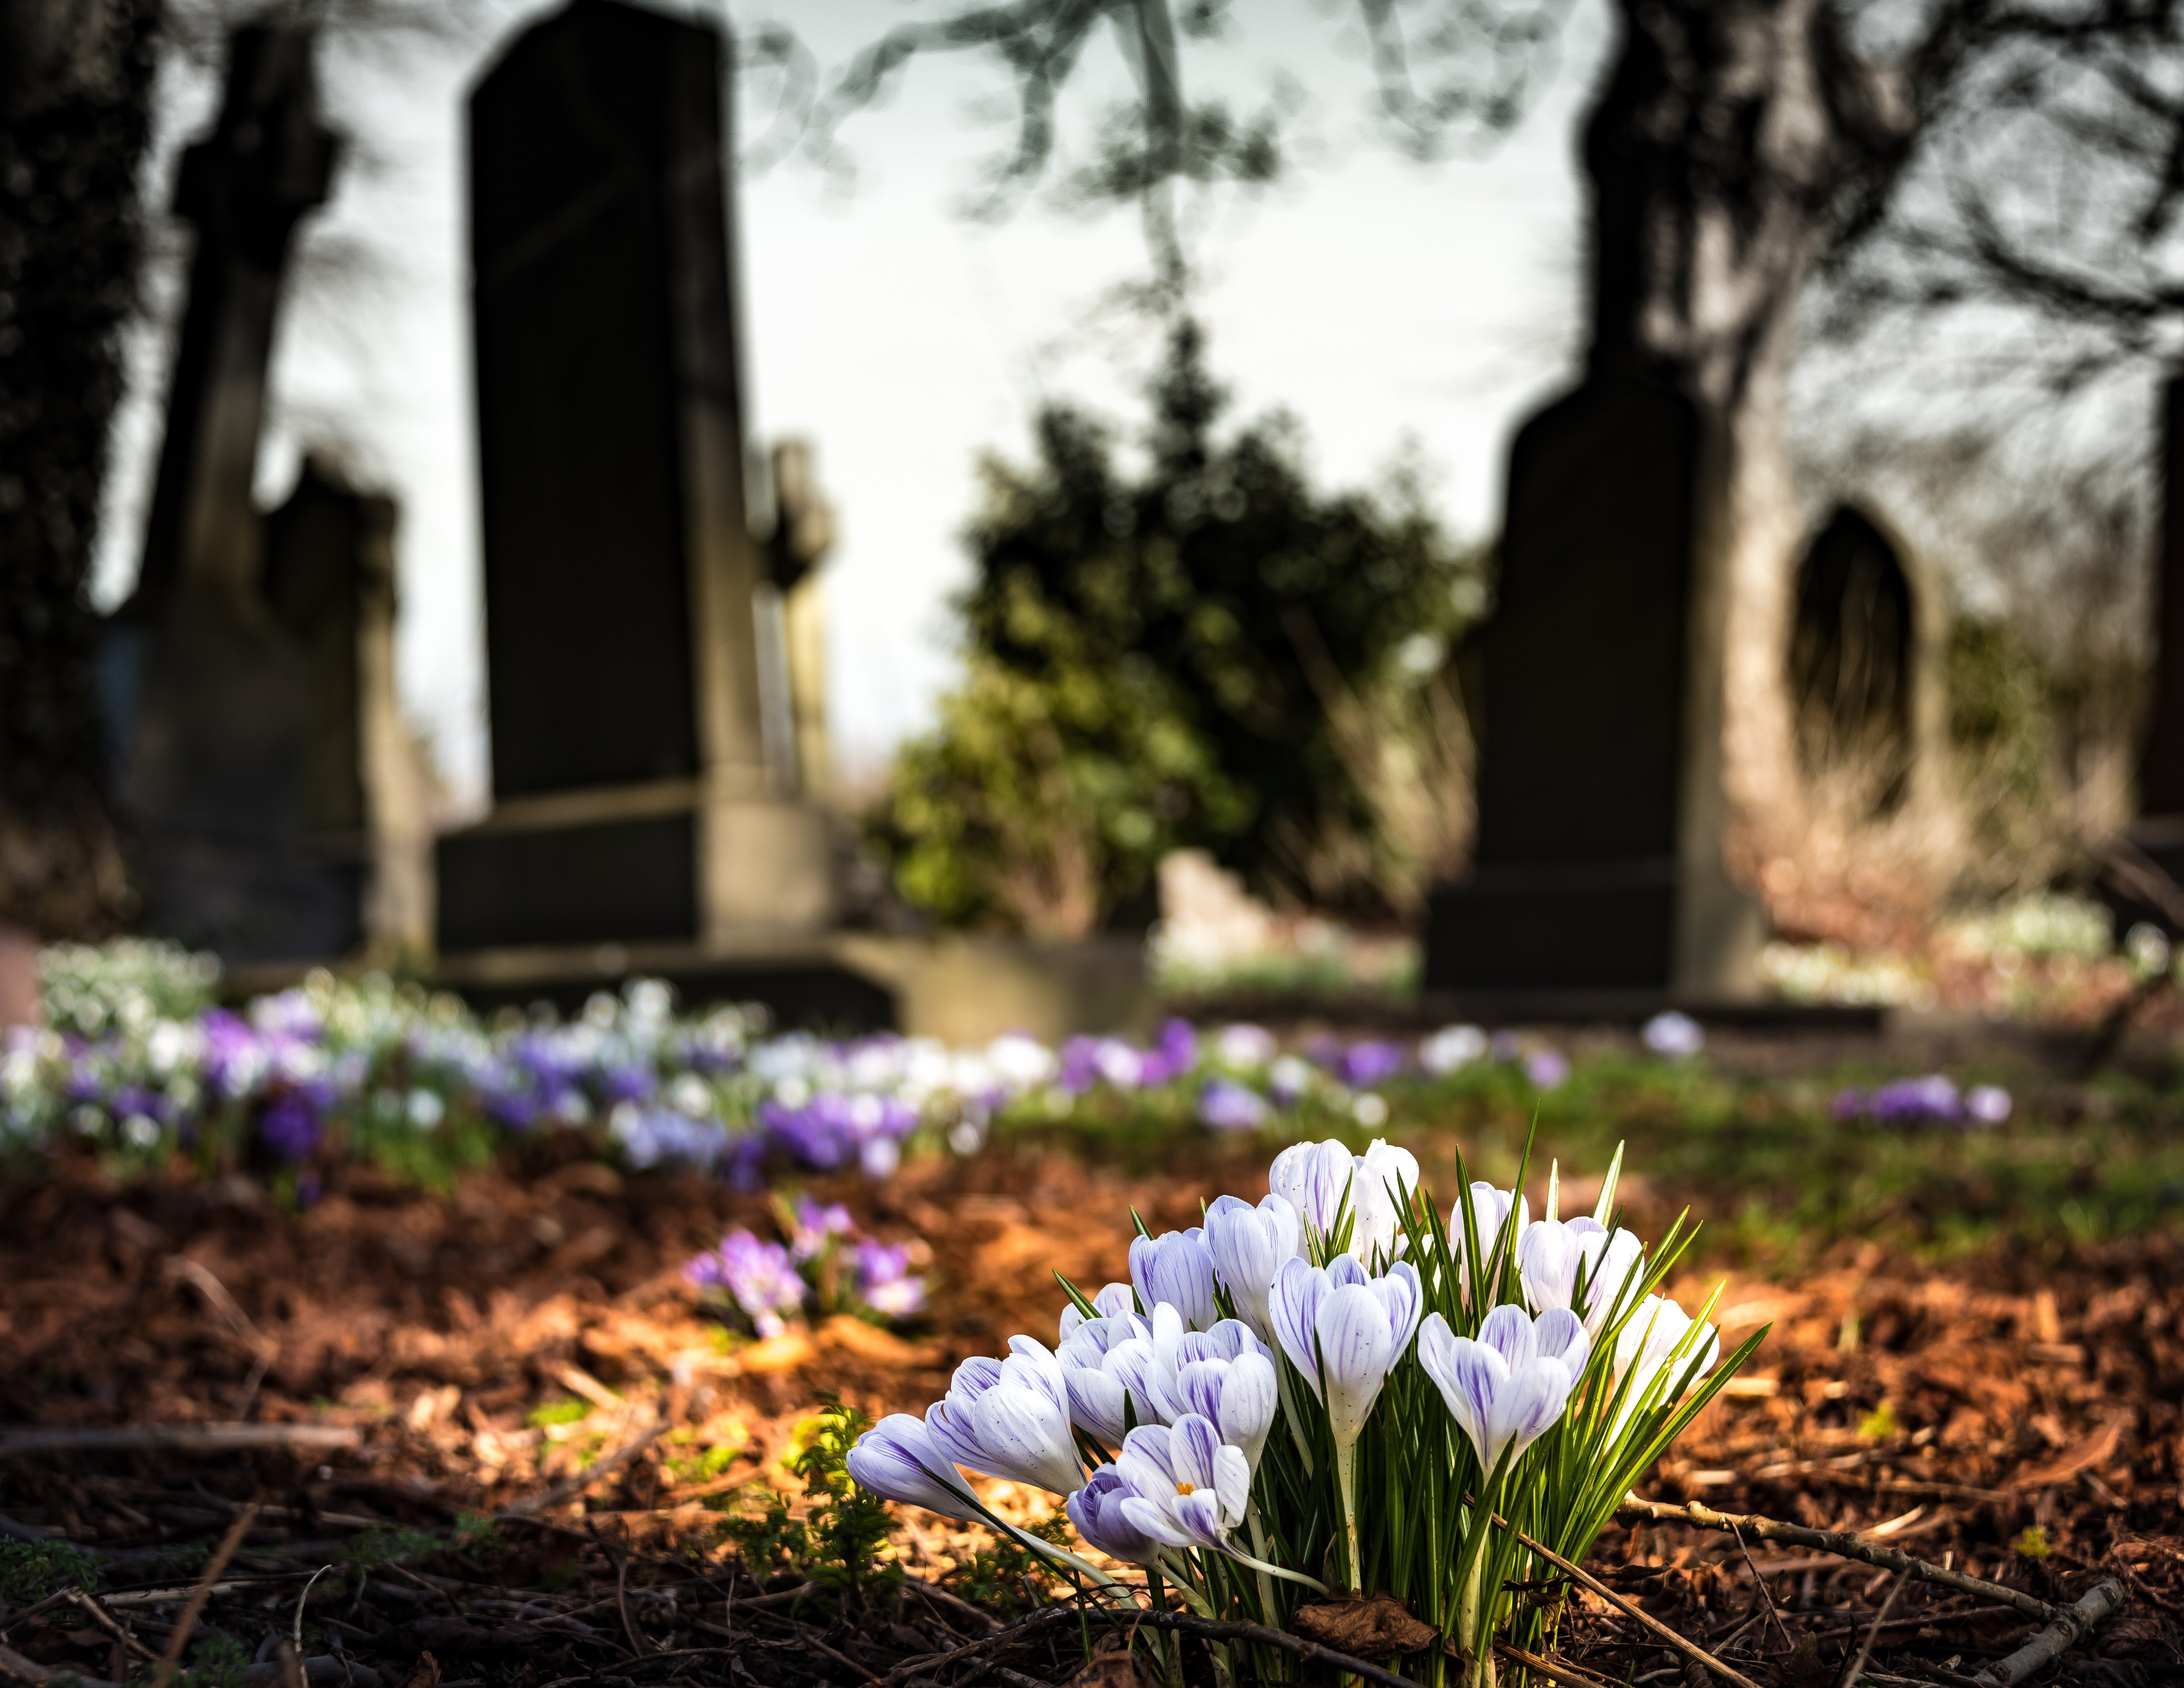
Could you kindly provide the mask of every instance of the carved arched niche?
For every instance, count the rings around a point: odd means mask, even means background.
[[[1797,570],[1786,676],[1800,764],[1808,782],[1858,809],[1860,818],[1879,818],[1899,811],[1911,798],[1923,761],[1932,753],[1939,655],[1938,599],[1905,552],[1873,518],[1847,504],[1836,508],[1809,544]]]

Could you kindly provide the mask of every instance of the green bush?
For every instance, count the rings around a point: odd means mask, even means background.
[[[956,603],[965,637],[965,675],[932,733],[905,747],[869,831],[904,897],[945,924],[1004,926],[1055,937],[1081,934],[1145,892],[1158,857],[1177,846],[1204,846],[1278,900],[1370,909],[1407,908],[1468,840],[1470,740],[1446,655],[1484,600],[1479,555],[1454,546],[1426,509],[1416,474],[1398,474],[1384,493],[1322,496],[1309,483],[1297,428],[1278,415],[1217,438],[1224,396],[1205,370],[1201,331],[1187,320],[1175,331],[1154,400],[1143,473],[1119,465],[1113,430],[1075,408],[1058,404],[1039,417],[1034,464],[985,463],[986,503],[967,536],[976,577]]]

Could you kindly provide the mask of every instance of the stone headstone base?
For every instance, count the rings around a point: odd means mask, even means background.
[[[444,954],[508,948],[655,943],[717,944],[750,932],[814,932],[829,922],[834,907],[831,837],[825,815],[805,805],[774,799],[706,799],[695,780],[504,801],[482,823],[441,836],[437,847],[439,950]]]

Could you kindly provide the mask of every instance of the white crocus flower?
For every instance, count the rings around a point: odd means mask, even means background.
[[[1580,1313],[1589,1334],[1596,1338],[1626,1295],[1626,1287],[1645,1273],[1642,1245],[1635,1235],[1624,1228],[1610,1233],[1596,1219],[1583,1217],[1565,1221],[1544,1219],[1526,1226],[1518,1251],[1519,1274],[1526,1301],[1536,1313],[1560,1306]]]
[[[1504,1259],[1520,1259],[1522,1243],[1529,1222],[1529,1202],[1524,1195],[1513,1190],[1500,1189],[1482,1179],[1470,1184],[1465,1201],[1451,1209],[1448,1227],[1449,1248],[1456,1257],[1462,1292],[1468,1303],[1472,1296],[1471,1267],[1464,1232],[1464,1207],[1468,1205],[1482,1267],[1490,1262],[1502,1229],[1513,1207],[1516,1216],[1512,1248]]]
[[[1325,1240],[1334,1228],[1346,1193],[1353,1223],[1348,1253],[1366,1265],[1395,1254],[1400,1217],[1420,1178],[1419,1163],[1409,1151],[1376,1139],[1363,1155],[1355,1155],[1338,1139],[1292,1145],[1276,1156],[1269,1171],[1270,1187],[1300,1215],[1300,1249],[1306,1245],[1308,1232]]]
[[[1483,1475],[1490,1481],[1503,1473],[1505,1458],[1513,1463],[1560,1418],[1590,1354],[1590,1340],[1577,1316],[1567,1308],[1552,1309],[1534,1320],[1519,1307],[1504,1305],[1488,1313],[1476,1340],[1456,1336],[1440,1313],[1428,1317],[1419,1332],[1419,1359],[1478,1455]]]
[[[1295,1207],[1281,1195],[1270,1194],[1254,1206],[1233,1195],[1219,1196],[1207,1210],[1204,1234],[1220,1282],[1228,1293],[1240,1318],[1262,1340],[1272,1342],[1274,1334],[1268,1321],[1268,1301],[1275,1276],[1284,1262],[1298,1253],[1301,1228]]]
[[[1241,1451],[1222,1440],[1217,1429],[1203,1416],[1187,1413],[1173,1426],[1145,1426],[1131,1432],[1114,1467],[1116,1479],[1100,1479],[1103,1490],[1113,1483],[1112,1505],[1132,1533],[1169,1548],[1217,1552],[1269,1575],[1284,1577],[1324,1593],[1325,1586],[1315,1579],[1255,1558],[1234,1545],[1231,1534],[1245,1519],[1250,1499],[1251,1474]]]
[[[864,1489],[893,1501],[920,1506],[956,1521],[969,1521],[977,1509],[952,1462],[939,1450],[924,1423],[907,1413],[888,1415],[861,1436],[844,1461],[850,1476]]]
[[[1342,1497],[1353,1585],[1359,1574],[1355,1510],[1355,1445],[1388,1377],[1417,1329],[1424,1300],[1417,1271],[1408,1262],[1398,1262],[1379,1278],[1371,1278],[1353,1257],[1342,1255],[1324,1268],[1314,1268],[1300,1256],[1285,1262],[1276,1281],[1269,1310],[1280,1345],[1325,1408],[1335,1450],[1339,1490]]]
[[[1641,1302],[1618,1334],[1614,1357],[1617,1379],[1630,1379],[1613,1433],[1618,1439],[1630,1418],[1643,1407],[1663,1404],[1689,1371],[1693,1382],[1708,1373],[1719,1360],[1720,1344],[1713,1326],[1696,1322],[1675,1301],[1655,1294]],[[1658,1382],[1662,1392],[1649,1401]]]
[[[1138,1309],[1134,1287],[1128,1283],[1109,1283],[1091,1298],[1095,1311],[1092,1317],[1107,1318],[1134,1316]],[[1073,1302],[1063,1308],[1059,1322],[1059,1339],[1065,1343],[1088,1318]]]
[[[1120,1442],[1126,1431],[1125,1407],[1128,1392],[1122,1351],[1134,1343],[1149,1350],[1151,1327],[1132,1313],[1085,1320],[1069,1326],[1065,1314],[1065,1339],[1057,1354],[1063,1373],[1070,1415],[1074,1423],[1098,1440],[1112,1446]]]
[[[928,1408],[924,1422],[937,1448],[951,1462],[989,1475],[1027,1483],[1066,1495],[1081,1485],[1084,1479],[1071,1430],[1068,1390],[1063,1369],[1056,1357],[1033,1338],[1011,1337],[1011,1354],[1006,1362],[977,1357],[957,1367],[948,1395]]]

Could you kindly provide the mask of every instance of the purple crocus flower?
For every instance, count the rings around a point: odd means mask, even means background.
[[[1943,1074],[1930,1074],[1916,1078],[1892,1081],[1875,1090],[1868,1100],[1868,1110],[1873,1117],[1884,1123],[1915,1124],[1956,1121],[1962,1114],[1962,1102],[1956,1085]]]
[[[1393,1042],[1366,1039],[1351,1046],[1336,1060],[1335,1072],[1343,1083],[1357,1089],[1375,1086],[1401,1071],[1405,1061],[1401,1046]]]
[[[1201,1123],[1212,1129],[1226,1132],[1244,1132],[1256,1129],[1266,1121],[1271,1111],[1268,1101],[1250,1088],[1229,1079],[1217,1078],[1208,1081],[1201,1092],[1197,1113]]]
[[[794,1206],[790,1249],[791,1257],[800,1262],[816,1258],[826,1251],[834,1238],[850,1236],[855,1230],[855,1222],[846,1207],[838,1203],[822,1206],[806,1196],[800,1196]]]
[[[760,1336],[777,1336],[787,1329],[787,1317],[802,1312],[806,1287],[791,1263],[788,1250],[779,1244],[760,1240],[740,1227],[727,1234],[717,1249],[698,1256],[683,1268],[686,1279],[700,1290],[722,1292],[739,1307]]]
[[[259,1117],[259,1131],[261,1140],[281,1160],[292,1165],[307,1160],[316,1149],[323,1134],[323,1123],[309,1098],[299,1091],[287,1091],[270,1105]]]
[[[1557,1088],[1567,1079],[1570,1070],[1568,1060],[1557,1050],[1542,1049],[1528,1057],[1524,1064],[1527,1077],[1534,1086],[1542,1090]]]
[[[911,1318],[923,1310],[926,1298],[925,1279],[908,1275],[909,1251],[906,1246],[889,1245],[870,1238],[861,1239],[851,1250],[850,1260],[857,1296],[875,1311],[894,1319]]]

